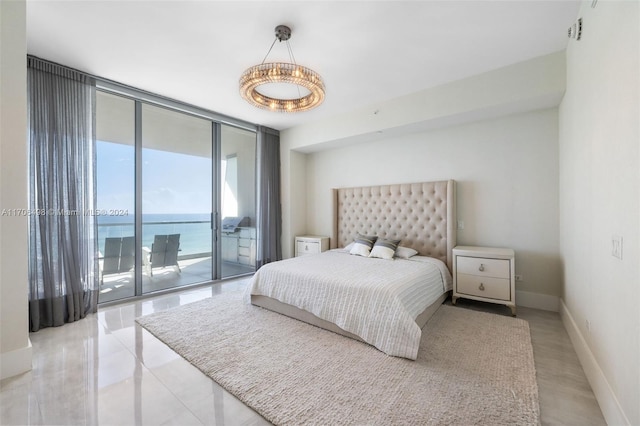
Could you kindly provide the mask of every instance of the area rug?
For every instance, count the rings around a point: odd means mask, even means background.
[[[246,303],[238,292],[220,295],[184,306],[138,318],[137,322],[218,383],[275,425],[526,425],[539,423],[538,391],[528,323],[523,320],[443,305],[424,327],[418,358],[414,361],[388,356],[371,346]]]

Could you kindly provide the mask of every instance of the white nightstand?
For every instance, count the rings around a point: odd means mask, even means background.
[[[516,316],[515,291],[515,254],[513,249],[467,246],[458,246],[453,249],[453,288],[452,303],[455,304],[458,298],[464,298],[506,305],[511,309],[513,315]]]
[[[312,236],[309,235],[305,236],[299,236],[295,237],[295,257],[302,256],[312,254],[317,254],[325,251],[329,249],[329,237],[323,236]]]

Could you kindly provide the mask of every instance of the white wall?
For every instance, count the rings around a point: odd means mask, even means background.
[[[524,281],[516,283],[517,290],[553,296],[557,310],[557,298],[561,293],[561,277],[558,241],[558,134],[557,109],[553,108],[425,132],[397,137],[309,154],[307,158],[307,233],[331,235],[331,188],[342,187],[452,179],[457,180],[457,219],[464,221],[465,229],[458,231],[458,244],[481,245],[513,248],[516,252],[516,273],[523,275]]]
[[[26,75],[26,1],[0,1],[0,94],[0,212],[6,209],[27,209],[27,166]],[[28,334],[27,267],[27,219],[26,215],[14,216],[3,214],[0,218],[0,379],[15,375],[31,369],[32,353]]]
[[[562,51],[504,67],[474,76],[361,108],[353,111],[291,128],[281,132],[281,139],[286,140],[289,148],[301,152],[311,152],[321,149],[341,147],[354,141],[367,142],[379,138],[379,132],[383,131],[386,135],[422,131],[521,112],[558,106],[565,90],[565,57]]]
[[[583,3],[579,15],[584,21],[583,40],[570,42],[567,51],[567,90],[560,107],[560,245],[564,268],[563,319],[604,414],[609,424],[640,424],[640,279],[639,260],[640,212],[639,208],[640,188],[640,131],[639,2],[600,1],[593,9],[590,0]],[[612,257],[612,238],[615,234],[623,238],[623,260]]]
[[[306,154],[291,150],[290,144],[290,140],[283,138],[281,133],[280,145],[281,151],[281,195],[282,217],[282,250],[284,258],[293,257],[294,251],[293,247],[294,243],[294,239],[296,235],[302,235],[307,232],[306,215],[306,203],[307,199],[306,188]]]

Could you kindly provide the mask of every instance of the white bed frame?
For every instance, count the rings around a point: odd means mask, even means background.
[[[333,230],[331,238],[331,248],[343,247],[352,242],[357,233],[401,240],[400,245],[417,250],[420,255],[437,258],[445,262],[451,272],[453,259],[452,251],[456,244],[455,180],[443,181],[333,189]],[[296,307],[266,296],[251,295],[251,303],[357,340],[362,340],[357,336],[342,329],[336,325]],[[416,318],[416,323],[422,328],[447,297],[449,293],[445,293]]]

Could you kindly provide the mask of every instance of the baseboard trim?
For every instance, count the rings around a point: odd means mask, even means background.
[[[548,311],[559,312],[559,297],[550,295],[543,294],[524,291],[516,291],[516,305],[519,306],[544,310]]]
[[[620,404],[607,379],[594,356],[564,301],[560,298],[560,315],[563,323],[569,335],[574,348],[587,378],[595,395],[607,424],[614,425],[631,425]]]
[[[28,339],[28,346],[12,351],[0,354],[0,380],[18,375],[31,370],[32,368],[32,348],[31,341]]]

